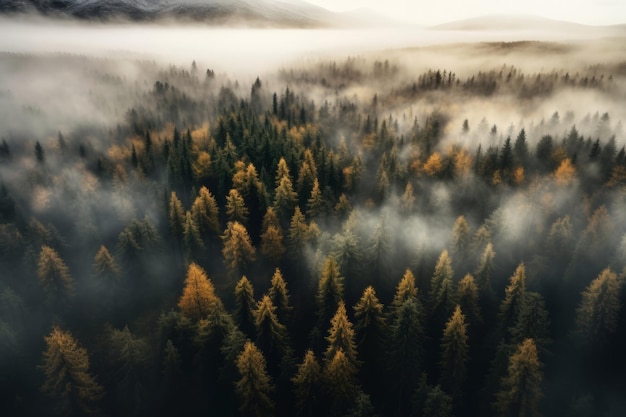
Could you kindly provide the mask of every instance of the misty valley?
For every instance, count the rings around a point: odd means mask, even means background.
[[[620,416],[626,413],[626,179],[626,43],[623,36],[548,37],[540,41],[521,40],[520,33],[450,34],[389,38],[382,32],[363,32],[275,30],[244,31],[184,29],[185,37],[169,26],[159,38],[156,25],[136,30],[166,44],[157,48],[129,36],[135,26],[91,29],[83,39],[80,27],[71,25],[37,44],[27,25],[6,21],[14,30],[0,45],[0,302],[0,414],[7,416],[440,416]],[[111,42],[97,35],[117,33]]]

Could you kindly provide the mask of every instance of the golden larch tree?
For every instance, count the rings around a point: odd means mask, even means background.
[[[54,327],[49,335],[44,337],[46,348],[43,354],[43,360],[42,369],[45,375],[45,381],[41,389],[48,395],[58,400],[61,409],[66,415],[83,414],[90,415],[96,411],[95,404],[103,395],[103,390],[90,373],[88,354],[86,348],[80,347],[69,331],[63,331],[58,327]]]
[[[239,355],[236,362],[237,368],[241,378],[236,382],[235,389],[240,401],[240,410],[243,416],[262,417],[273,417],[275,407],[270,395],[273,390],[270,378],[267,373],[266,368],[266,363],[262,353],[254,343],[248,341],[244,346],[243,350]]]
[[[214,309],[222,308],[222,303],[215,293],[215,288],[203,269],[195,263],[190,263],[188,269],[182,296],[179,300],[178,305],[184,315],[189,318],[197,321],[210,315]]]
[[[38,262],[37,275],[46,295],[48,302],[53,303],[63,303],[68,301],[73,295],[73,281],[68,268],[57,252],[49,246],[43,245],[40,252]]]

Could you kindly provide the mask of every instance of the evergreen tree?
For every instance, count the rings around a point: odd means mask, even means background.
[[[94,262],[93,267],[97,278],[107,283],[107,285],[115,285],[119,279],[120,269],[118,264],[115,259],[104,245],[101,245],[97,253],[94,258]]]
[[[283,241],[283,233],[277,216],[275,210],[269,206],[263,219],[263,232],[261,235],[261,253],[275,264],[278,264],[286,250]]]
[[[541,388],[542,380],[541,364],[539,361],[537,350],[533,339],[526,339],[518,346],[516,352],[509,358],[508,372],[506,377],[502,379],[501,386],[501,390],[497,396],[496,408],[498,409],[499,415],[515,417],[534,417],[539,415],[538,410],[538,403],[542,396],[542,392]]]
[[[285,325],[287,325],[290,321],[293,308],[289,303],[289,293],[286,286],[286,283],[279,268],[276,268],[271,280],[271,286],[268,293],[270,299],[276,307],[276,313],[279,321]]]
[[[269,396],[273,390],[270,378],[267,373],[265,359],[260,351],[253,342],[246,342],[242,351],[237,359],[237,367],[241,378],[236,382],[235,389],[240,401],[240,410],[243,416],[258,417],[273,417],[275,405]]]
[[[302,363],[298,365],[296,375],[291,379],[294,385],[294,389],[296,406],[296,416],[311,417],[319,415],[321,406],[319,402],[321,400],[320,395],[322,380],[322,375],[321,368],[312,350],[307,350]]]
[[[298,201],[296,192],[294,191],[293,186],[288,176],[283,176],[280,180],[280,184],[276,187],[275,192],[274,202],[273,206],[281,220],[289,218]]]
[[[256,334],[255,319],[255,313],[256,303],[254,297],[254,290],[252,285],[245,275],[236,284],[234,293],[235,295],[235,311],[234,318],[242,332],[251,339]]]
[[[480,309],[478,288],[471,274],[466,274],[464,278],[458,282],[456,298],[462,311],[464,312],[470,324],[475,325],[479,324],[482,320]]]
[[[146,341],[132,334],[126,325],[123,330],[111,329],[108,335],[108,350],[107,371],[109,375],[110,383],[113,389],[112,393],[116,400],[118,412],[123,412],[128,415],[138,415],[142,413],[143,401],[146,395],[144,382],[146,375],[149,348]]]
[[[49,335],[44,337],[46,348],[43,354],[43,362],[42,369],[46,378],[42,388],[45,393],[56,399],[62,412],[67,415],[83,414],[90,415],[96,412],[95,404],[103,395],[103,390],[91,374],[89,368],[89,358],[85,348],[80,347],[70,332],[54,327]]]
[[[290,354],[287,339],[286,329],[284,325],[280,323],[276,314],[276,308],[267,294],[258,302],[255,312],[255,325],[257,332],[256,344],[263,353],[267,361],[268,372],[277,378],[281,365],[286,365],[285,361],[289,359]]]
[[[306,222],[306,220],[299,207],[296,207],[290,223],[288,237],[288,247],[292,256],[295,259],[301,259],[306,245],[310,238],[310,232],[309,227]]]
[[[323,198],[318,179],[316,178],[314,181],[309,198],[308,197],[306,208],[307,208],[306,213],[309,218],[315,217],[323,212],[325,203]]]
[[[400,209],[401,213],[405,215],[409,215],[413,212],[415,200],[415,197],[413,187],[410,182],[407,182],[404,193],[401,197],[400,201]]]
[[[369,242],[369,247],[367,252],[374,275],[375,273],[374,282],[376,284],[387,282],[386,275],[390,268],[391,248],[390,239],[386,224],[385,216],[382,216],[378,225]]]
[[[441,342],[441,367],[442,371],[440,377],[441,383],[445,390],[457,398],[461,395],[464,382],[467,375],[468,346],[467,325],[463,314],[458,304],[454,312],[444,328],[443,335]]]
[[[226,213],[228,217],[229,222],[238,222],[243,225],[247,225],[249,211],[246,206],[243,198],[239,192],[235,189],[231,189],[226,199]]]
[[[549,314],[545,306],[543,298],[539,293],[533,292],[527,292],[524,297],[524,301],[515,325],[510,330],[512,343],[517,344],[522,343],[526,338],[532,338],[539,349],[545,348],[549,341],[549,327],[550,323]]]
[[[191,212],[187,211],[185,215],[183,226],[183,240],[185,251],[185,258],[188,262],[199,258],[205,246],[200,234],[200,231],[192,216]]]
[[[356,379],[357,370],[354,364],[341,349],[338,349],[330,359],[326,361],[324,369],[323,376],[330,400],[330,416],[340,416],[353,406],[358,390]]]
[[[525,166],[527,162],[529,153],[528,147],[526,139],[525,129],[523,127],[518,135],[514,144],[513,150],[513,154],[516,161],[519,165]]]
[[[170,231],[176,242],[181,242],[183,238],[183,232],[185,217],[185,211],[183,207],[182,202],[177,198],[176,192],[172,191],[169,202],[169,219]]]
[[[317,307],[317,327],[319,331],[323,332],[327,327],[336,310],[339,303],[343,298],[343,278],[340,273],[337,263],[333,257],[327,257],[318,285],[316,297]]]
[[[487,298],[487,300],[491,299],[495,297],[491,281],[494,264],[495,253],[493,249],[493,245],[491,243],[487,243],[482,253],[478,267],[475,273],[476,281],[479,289],[483,296]]]
[[[216,235],[220,235],[219,210],[215,198],[207,188],[203,186],[200,188],[199,193],[192,205],[191,211],[193,219],[198,226],[202,234],[212,233]]]
[[[423,364],[423,339],[424,335],[423,324],[423,318],[421,308],[416,299],[407,299],[399,307],[391,324],[387,351],[389,367],[388,372],[389,404],[394,408],[394,415],[403,416],[408,414],[413,393],[417,385],[419,374]]]
[[[237,222],[229,222],[222,238],[224,247],[222,251],[225,264],[230,274],[234,276],[238,275],[241,270],[245,270],[246,266],[255,260],[255,249],[251,242],[250,238],[246,229],[243,225]]]
[[[48,246],[44,245],[41,249],[37,266],[37,275],[46,295],[47,301],[52,304],[62,304],[68,302],[73,295],[73,281],[68,268],[64,262],[55,250]]]
[[[516,323],[522,310],[526,294],[526,274],[525,266],[522,262],[516,269],[513,275],[511,276],[509,284],[505,290],[505,297],[500,306],[498,316],[501,330],[505,331]]]
[[[470,228],[468,223],[464,216],[459,216],[456,221],[453,228],[452,235],[452,242],[453,253],[463,259],[466,252],[469,248],[471,237],[471,233]],[[463,264],[463,261],[458,263]]]
[[[34,149],[35,156],[38,163],[43,164],[45,161],[45,153],[43,148],[39,141],[38,140],[35,144]]]
[[[359,357],[362,364],[361,369],[361,379],[367,392],[371,393],[373,397],[377,397],[379,393],[377,387],[382,375],[382,368],[379,360],[383,353],[385,338],[387,334],[387,328],[383,310],[383,306],[379,301],[373,287],[369,286],[364,291],[360,299],[354,307],[355,321],[355,327]]]
[[[404,274],[397,286],[395,294],[391,304],[391,312],[393,316],[406,300],[417,300],[417,295],[418,291],[416,287],[415,278],[413,274],[410,269],[406,269]]]
[[[358,364],[355,337],[352,323],[348,320],[346,308],[343,301],[339,301],[337,310],[334,316],[331,320],[331,326],[327,338],[328,346],[325,352],[325,363],[327,364],[334,358],[337,351],[341,350],[346,357],[356,368]]]
[[[453,272],[451,264],[451,260],[446,249],[440,256],[435,268],[430,287],[430,300],[432,315],[435,327],[442,328],[444,322],[452,313],[456,302],[455,297],[456,293],[453,287]]]
[[[577,310],[576,321],[576,331],[585,346],[601,345],[605,344],[613,333],[617,330],[618,316],[620,309],[620,283],[617,278],[616,274],[612,272],[609,267],[600,273],[598,277],[594,279],[582,293],[582,298]]]

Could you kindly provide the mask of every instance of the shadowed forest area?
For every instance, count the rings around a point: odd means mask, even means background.
[[[131,58],[110,59],[79,55],[2,53],[0,57],[0,399],[3,415],[116,416],[540,416],[617,416],[626,413],[626,307],[626,134],[621,122],[626,116],[626,61],[599,52],[611,49],[601,42],[587,44],[526,42],[473,44],[399,50],[353,57],[310,59],[263,74],[232,76],[195,61],[184,66]]]

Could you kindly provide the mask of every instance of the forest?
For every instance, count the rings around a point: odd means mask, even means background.
[[[605,43],[509,42],[420,48],[296,61],[259,74],[216,71],[208,58],[181,65],[134,57],[111,58],[61,53],[0,53],[0,401],[3,416],[384,416],[620,416],[626,414],[626,307],[626,133],[621,122],[626,116],[626,62]]]

